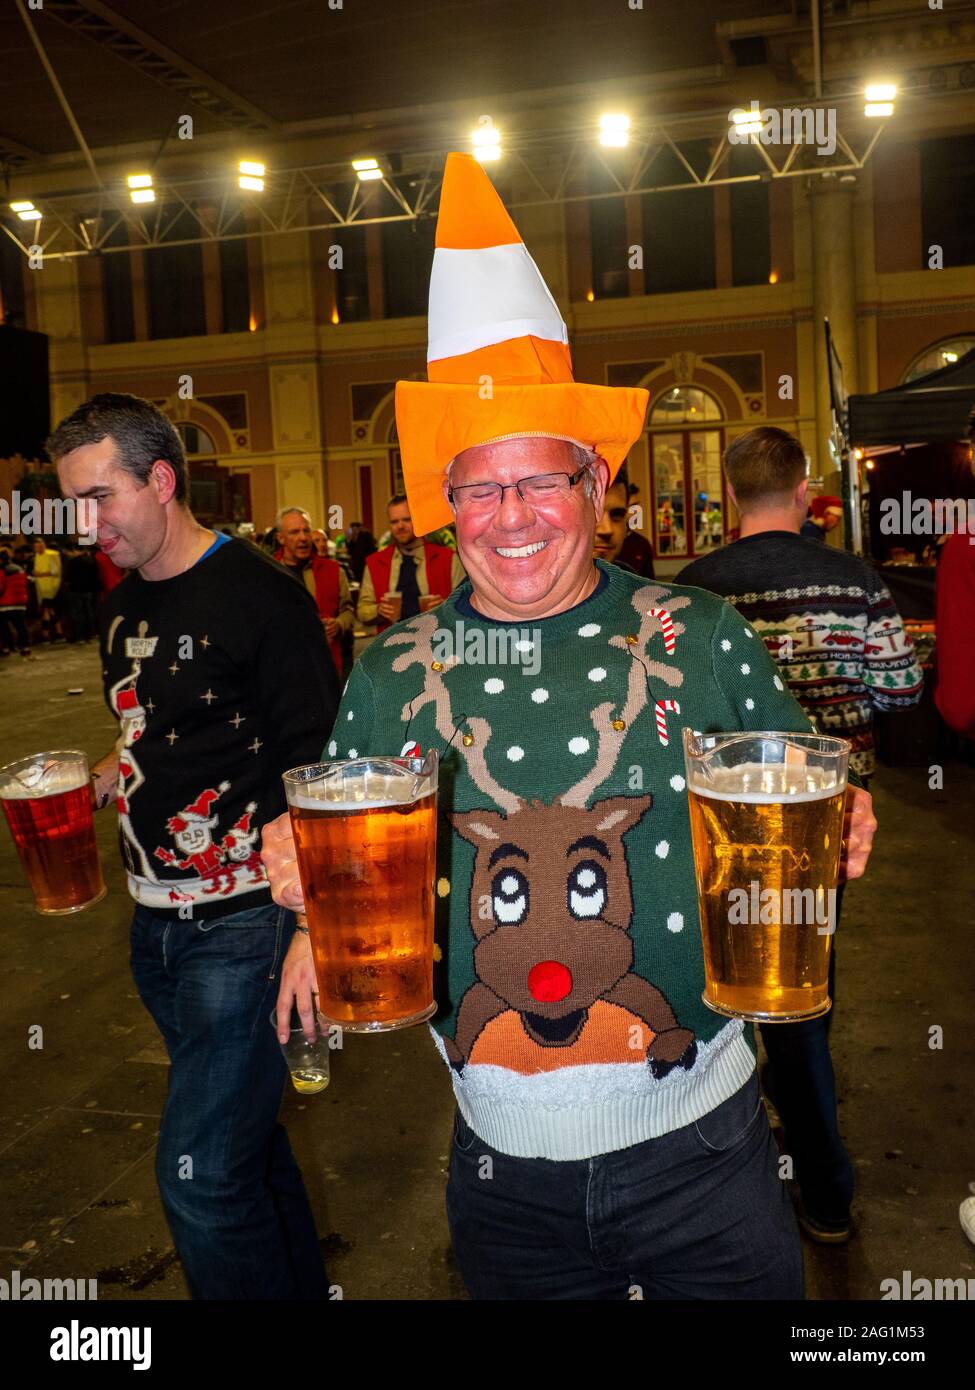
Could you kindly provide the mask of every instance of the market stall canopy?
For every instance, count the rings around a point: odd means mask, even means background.
[[[966,438],[971,424],[975,421],[975,348],[958,360],[934,372],[923,375],[902,386],[867,395],[851,395],[848,400],[850,441],[855,445],[897,444],[958,441]]]

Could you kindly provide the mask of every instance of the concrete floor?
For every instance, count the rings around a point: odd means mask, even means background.
[[[855,1239],[845,1248],[805,1247],[809,1298],[877,1299],[886,1277],[975,1278],[975,1249],[961,1232],[956,1211],[975,1180],[971,1117],[975,1062],[970,1003],[975,967],[975,768],[947,764],[944,791],[929,791],[927,769],[883,769],[874,786],[880,831],[869,878],[848,891],[838,939],[839,1001],[832,1036],[841,1102],[841,1124],[859,1173]],[[78,918],[42,918],[34,913],[7,830],[0,829],[0,1265],[37,1277],[98,1278],[101,1298],[182,1300],[187,1294],[157,1196],[152,1157],[167,1076],[165,1051],[128,975],[126,938],[131,909],[116,859],[114,814],[105,812],[96,821],[110,895]],[[424,1028],[388,1037],[347,1037],[343,1053],[333,1053],[332,1085],[319,1097],[286,1096],[283,1113],[310,1192],[332,1279],[350,1299],[460,1299],[466,1296],[451,1258],[443,1203],[452,1110],[450,1083]],[[29,666],[16,657],[0,661],[0,763],[45,746],[80,747],[95,758],[114,741],[113,724],[102,702],[97,651],[93,646],[45,648]],[[28,1049],[28,1028],[43,1025],[44,1049]],[[928,1047],[932,1026],[944,1029],[941,1050]]]

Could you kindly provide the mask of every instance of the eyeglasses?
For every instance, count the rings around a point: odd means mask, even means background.
[[[531,476],[506,485],[494,482],[482,482],[448,488],[447,496],[456,511],[490,513],[502,504],[504,491],[515,489],[522,501],[530,505],[542,505],[555,502],[570,495],[571,489],[590,471],[587,463],[573,475],[559,472]]]

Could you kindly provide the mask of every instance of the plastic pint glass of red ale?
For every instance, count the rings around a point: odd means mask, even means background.
[[[319,993],[319,1008],[324,1019],[351,1031],[384,1031],[410,1026],[429,1018],[435,1010],[432,975],[438,762],[435,751],[424,758],[363,758],[316,764],[294,769],[284,774]]]
[[[106,893],[95,840],[89,772],[85,753],[77,751],[52,751],[33,755],[0,767],[0,802],[40,913],[48,916],[77,912],[101,900]]]

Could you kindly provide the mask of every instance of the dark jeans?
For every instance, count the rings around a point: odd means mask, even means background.
[[[699,1299],[802,1299],[803,1267],[797,1227],[785,1183],[778,1178],[777,1153],[760,1096],[756,1075],[742,1089],[702,1119],[657,1139],[583,1161],[512,1158],[487,1147],[456,1113],[446,1201],[454,1253],[470,1295],[475,1299],[654,1300]]]
[[[328,1283],[302,1178],[285,1132],[276,1119],[288,1073],[269,1019],[276,999],[278,970],[294,930],[294,915],[270,904],[205,922],[170,921],[137,906],[131,928],[132,972],[139,994],[161,1031],[172,1063],[157,1153],[156,1172],[163,1204],[193,1298],[200,1299],[269,1300],[328,1299]]]
[[[27,653],[30,649],[29,636],[24,609],[0,609],[0,645],[5,647],[11,636],[20,653]]]
[[[67,595],[70,619],[71,642],[90,640],[97,632],[96,596],[87,592],[69,591]]]
[[[784,1124],[786,1148],[794,1160],[797,1180],[806,1209],[813,1215],[829,1221],[847,1221],[855,1187],[855,1171],[839,1134],[834,1071],[829,1046],[829,1034],[834,1008],[823,1016],[801,1023],[763,1025],[760,1034],[770,1061],[765,1086]],[[835,1005],[835,937],[829,965],[829,994]],[[837,923],[838,927],[844,888],[841,884],[837,894]]]

